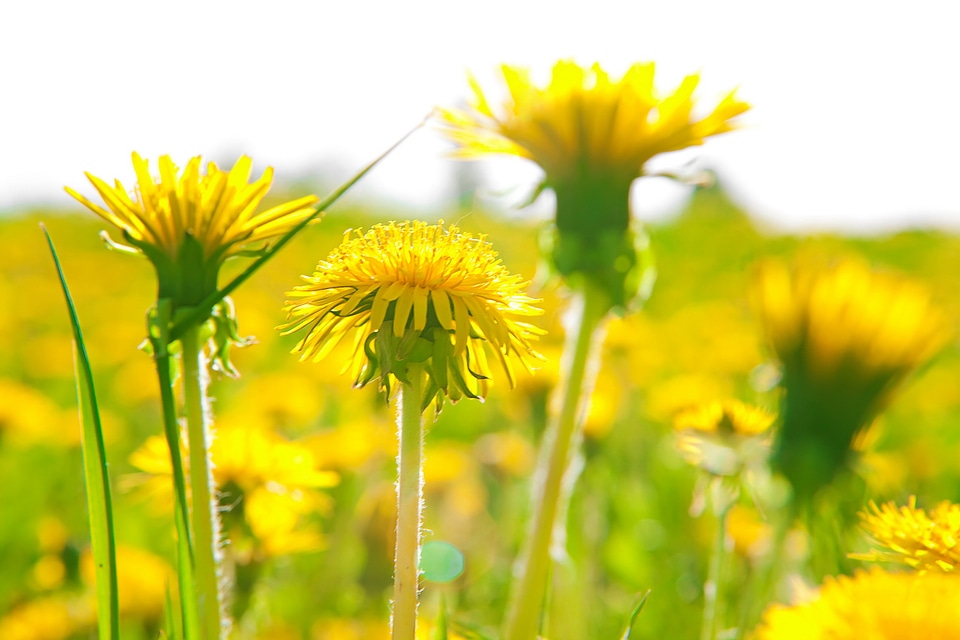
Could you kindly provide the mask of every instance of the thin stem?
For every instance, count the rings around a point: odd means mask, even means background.
[[[740,622],[735,639],[740,640],[745,637],[760,620],[765,607],[777,598],[777,587],[787,561],[786,552],[786,541],[793,523],[795,512],[792,505],[786,508],[788,516],[779,515],[776,519],[771,547],[761,565],[752,577],[745,597],[741,599]]]
[[[550,551],[557,515],[564,500],[564,476],[570,465],[574,443],[578,440],[585,404],[582,399],[589,396],[592,379],[590,364],[596,359],[600,341],[595,334],[609,307],[609,301],[603,292],[585,280],[574,300],[579,307],[573,323],[567,327],[567,338],[564,351],[565,384],[561,385],[562,403],[560,412],[548,427],[535,478],[533,500],[535,508],[528,545],[522,553],[515,570],[516,584],[508,613],[504,640],[535,640],[538,635],[551,562]]]
[[[707,580],[704,586],[704,610],[701,634],[701,640],[715,640],[718,622],[722,614],[720,595],[723,587],[722,577],[727,545],[726,524],[729,511],[729,504],[718,511],[717,516],[715,538],[710,561]]]
[[[402,383],[398,405],[398,434],[399,440],[397,497],[398,501],[392,627],[392,640],[415,640],[419,582],[419,566],[422,502],[422,468],[423,422],[421,407],[423,395],[424,373],[419,367],[410,367],[408,383]]]
[[[201,627],[205,640],[219,639],[225,626],[221,618],[221,598],[218,572],[219,538],[219,522],[217,506],[214,502],[212,467],[210,461],[205,389],[206,385],[205,361],[201,349],[199,326],[195,325],[188,328],[181,339],[184,370],[184,400],[186,411],[189,445],[190,467],[190,481],[192,496],[192,518],[196,576],[196,592],[200,607]]]

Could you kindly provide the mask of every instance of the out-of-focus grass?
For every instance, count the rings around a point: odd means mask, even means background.
[[[789,254],[802,243],[861,255],[927,283],[955,329],[960,313],[956,284],[960,266],[960,239],[938,232],[911,231],[878,238],[798,237],[762,233],[718,188],[697,191],[679,219],[650,228],[660,276],[645,310],[612,323],[587,429],[584,472],[571,505],[568,576],[575,589],[557,595],[563,623],[550,638],[617,637],[640,591],[653,590],[635,627],[634,638],[697,637],[712,520],[688,513],[697,473],[673,450],[672,415],[688,404],[730,396],[774,408],[777,399],[760,384],[769,357],[747,299],[751,265],[759,256]],[[155,294],[148,262],[106,251],[97,236],[101,222],[78,213],[28,212],[0,220],[0,618],[23,613],[28,602],[67,612],[81,638],[91,625],[83,558],[88,551],[69,327],[37,221],[43,218],[56,241],[83,321],[102,409],[112,473],[120,488],[137,483],[123,478],[138,471],[128,460],[149,436],[160,434],[160,417],[151,358],[136,349],[145,332],[145,313]],[[259,638],[367,638],[383,632],[391,580],[394,434],[389,409],[371,389],[355,391],[330,359],[319,365],[298,362],[289,352],[296,338],[277,335],[284,294],[339,241],[345,229],[407,216],[375,208],[334,211],[292,243],[235,295],[242,334],[256,335],[258,344],[234,353],[241,379],[216,381],[212,389],[219,424],[271,430],[310,449],[319,467],[341,473],[339,486],[320,490],[332,500],[332,509],[303,518],[324,531],[325,549],[292,554],[240,556],[235,570],[241,583],[253,585],[239,629],[256,629]],[[546,420],[548,393],[557,380],[561,339],[557,291],[545,289],[544,369],[512,391],[496,386],[487,401],[447,407],[426,438],[426,538],[452,542],[466,554],[466,572],[452,585],[425,585],[422,613],[431,618],[443,592],[454,622],[494,630],[501,622],[513,557],[523,537],[532,460]],[[936,360],[916,375],[879,421],[877,437],[861,460],[868,492],[850,501],[918,498],[922,505],[957,496],[960,484],[960,356],[955,338]],[[130,576],[165,576],[163,566],[173,558],[172,521],[135,491],[116,491],[118,542],[135,553],[120,553],[125,638],[152,637],[164,592]],[[445,215],[467,231],[487,234],[511,271],[535,277],[538,230],[532,225],[475,212]],[[234,550],[257,550],[257,544],[237,539]]]

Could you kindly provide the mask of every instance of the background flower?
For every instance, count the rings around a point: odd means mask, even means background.
[[[802,256],[792,269],[782,262],[769,260],[759,266],[756,293],[761,317],[772,347],[783,366],[782,383],[785,393],[782,410],[782,425],[774,448],[773,465],[787,476],[799,494],[808,499],[846,466],[854,438],[889,402],[893,392],[910,372],[930,357],[944,341],[943,318],[922,286],[892,274],[873,271],[861,260],[849,258],[832,264],[811,256]]]

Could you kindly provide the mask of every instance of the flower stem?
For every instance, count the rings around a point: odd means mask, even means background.
[[[205,360],[201,350],[200,327],[195,324],[186,330],[181,338],[184,376],[184,399],[187,421],[190,463],[190,481],[192,497],[192,521],[196,576],[196,592],[199,603],[202,630],[205,640],[219,639],[225,626],[221,618],[221,599],[218,571],[219,537],[219,522],[217,506],[214,502],[214,487],[208,437]]]
[[[399,439],[397,496],[398,502],[392,624],[392,640],[415,640],[419,582],[419,566],[422,503],[422,468],[423,422],[421,407],[423,395],[424,373],[420,367],[411,367],[408,372],[410,382],[402,383],[398,407],[398,435]]]
[[[767,605],[777,599],[779,582],[787,567],[788,558],[787,549],[787,540],[795,517],[794,504],[786,508],[788,515],[778,514],[774,526],[772,544],[752,578],[745,597],[741,599],[740,622],[735,640],[747,637],[749,633],[760,620]]]
[[[701,640],[714,640],[716,637],[718,621],[722,615],[720,595],[723,587],[723,568],[726,556],[727,526],[727,516],[731,505],[727,504],[718,511],[717,516],[715,538],[709,565],[707,581],[704,587],[704,610],[701,634]]]
[[[535,506],[531,534],[515,569],[517,580],[508,613],[504,640],[535,640],[538,635],[551,562],[550,549],[558,514],[564,501],[564,476],[570,465],[574,444],[578,439],[586,403],[593,381],[592,364],[596,359],[600,342],[598,329],[609,308],[609,300],[601,290],[585,279],[574,297],[573,321],[568,327],[562,368],[566,373],[565,383],[560,387],[563,393],[560,413],[549,424],[534,481],[533,502]]]

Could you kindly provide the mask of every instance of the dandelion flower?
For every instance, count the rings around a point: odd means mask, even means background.
[[[852,577],[827,578],[814,601],[793,606],[773,605],[764,615],[764,620],[751,637],[757,640],[900,640],[920,637],[926,640],[946,640],[960,637],[960,578],[941,574],[887,573],[875,567],[870,572],[858,572]]]
[[[247,156],[241,157],[230,171],[223,171],[213,162],[207,163],[206,173],[201,174],[201,156],[191,158],[181,173],[168,155],[159,158],[159,179],[151,174],[148,162],[135,153],[132,158],[138,184],[131,194],[118,180],[113,187],[94,175],[86,174],[106,205],[102,207],[68,186],[66,191],[89,209],[122,230],[125,240],[139,250],[153,263],[158,275],[161,298],[172,298],[177,306],[190,306],[198,303],[216,289],[219,268],[226,259],[240,253],[252,245],[282,235],[315,212],[311,207],[319,198],[311,195],[257,213],[258,207],[272,185],[273,169],[268,167],[258,180],[249,183],[252,161]]]
[[[709,114],[699,118],[693,116],[694,94],[700,79],[699,74],[688,75],[671,95],[660,96],[654,86],[655,64],[633,64],[619,80],[615,80],[597,64],[584,68],[571,61],[558,61],[553,68],[550,82],[543,89],[535,85],[527,69],[506,65],[500,68],[510,96],[499,111],[492,108],[479,84],[471,78],[474,97],[469,110],[441,109],[450,138],[458,144],[457,156],[474,157],[494,153],[506,153],[533,160],[543,169],[551,186],[570,180],[580,180],[591,174],[596,178],[603,176],[628,182],[643,174],[646,163],[656,155],[702,144],[706,138],[733,130],[732,119],[750,108],[730,91]]]
[[[857,259],[844,259],[833,266],[803,258],[792,270],[781,262],[770,261],[760,266],[757,293],[760,313],[771,344],[783,366],[782,384],[786,393],[782,413],[784,418],[772,461],[801,494],[811,496],[845,466],[854,439],[887,404],[898,385],[943,343],[943,323],[927,292],[917,284],[890,274],[874,272]]]
[[[911,497],[907,505],[898,508],[895,503],[889,502],[879,507],[871,501],[868,508],[860,513],[862,527],[880,548],[865,554],[850,554],[853,558],[870,561],[898,563],[907,565],[922,572],[954,572],[960,564],[960,505],[944,500],[928,513],[916,507],[916,497]]]
[[[542,313],[534,304],[538,301],[522,293],[526,283],[508,271],[483,237],[475,238],[453,226],[431,225],[417,221],[376,225],[365,233],[352,230],[326,260],[319,263],[314,274],[303,278],[305,283],[290,291],[285,309],[290,319],[282,333],[307,332],[296,348],[303,360],[321,361],[339,342],[351,339],[354,355],[347,368],[352,365],[358,386],[377,378],[389,394],[391,376],[404,382],[409,364],[425,364],[430,384],[425,402],[442,392],[454,401],[463,396],[483,397],[491,374],[488,359],[494,359],[513,387],[515,362],[529,370],[538,356],[529,343],[543,332],[520,319]]]
[[[549,254],[554,267],[564,278],[582,274],[607,293],[614,307],[623,307],[652,283],[652,271],[646,255],[646,236],[631,227],[629,197],[631,182],[645,173],[645,164],[656,155],[702,144],[706,138],[732,130],[732,119],[750,108],[731,92],[705,117],[693,116],[695,91],[700,75],[688,75],[673,93],[662,97],[654,88],[654,63],[635,64],[619,79],[614,79],[597,64],[586,69],[570,61],[559,61],[553,68],[551,78],[545,88],[535,85],[527,69],[505,65],[500,68],[509,94],[500,109],[493,108],[479,84],[472,77],[473,100],[468,109],[440,109],[444,131],[457,145],[456,156],[470,158],[492,154],[508,154],[530,159],[544,169],[543,185],[556,192],[556,226]]]
[[[310,514],[326,510],[330,505],[330,498],[319,490],[335,486],[339,481],[339,474],[321,469],[309,448],[301,442],[287,440],[267,429],[235,425],[221,428],[212,446],[213,476],[223,504],[229,507],[226,511],[228,522],[234,531],[241,529],[256,540],[258,553],[267,556],[314,550],[323,546],[322,534],[302,522]],[[171,460],[162,437],[152,436],[130,456],[130,463],[143,473],[126,478],[126,484],[152,504],[167,507],[173,502],[170,490]],[[239,538],[234,535],[235,548],[239,548]]]
[[[687,408],[676,415],[673,425],[677,431],[677,448],[687,462],[715,475],[734,476],[746,467],[765,462],[768,450],[768,432],[775,419],[774,415],[761,408],[730,399],[723,401],[717,401]]]

